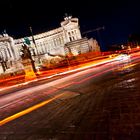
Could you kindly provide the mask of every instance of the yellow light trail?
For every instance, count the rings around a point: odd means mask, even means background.
[[[127,69],[136,65],[137,64],[129,64],[131,65],[123,66],[125,67],[118,69],[121,70]]]
[[[137,64],[130,64],[132,65],[125,66],[124,69],[125,69],[135,66]]]
[[[0,121],[0,126],[1,126],[9,122],[18,118],[31,112],[41,107],[42,107],[52,101],[59,98],[60,97],[65,93],[63,93],[58,95],[57,95],[54,97],[48,100],[42,102],[33,106],[22,111],[15,114],[4,119]]]

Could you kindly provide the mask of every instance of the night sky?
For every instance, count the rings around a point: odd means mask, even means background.
[[[128,36],[134,33],[140,33],[140,4],[139,0],[112,0],[112,3],[108,0],[96,0],[98,1],[92,0],[66,0],[65,2],[61,0],[55,0],[57,1],[52,0],[48,1],[49,0],[4,0],[0,4],[1,5],[0,10],[0,30],[1,34],[4,30],[10,35],[15,38],[18,38],[30,35],[29,26],[32,26],[33,32],[35,34],[50,30],[55,28],[60,27],[60,23],[63,19],[66,12],[74,17],[78,17],[81,31],[83,33],[89,30],[92,30],[103,26],[106,28],[100,31],[98,35],[97,32],[92,32],[88,34],[82,35],[84,36],[96,38],[97,40],[101,42],[102,46],[105,46],[113,44],[127,42]]]

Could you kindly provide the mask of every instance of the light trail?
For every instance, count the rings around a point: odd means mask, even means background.
[[[137,64],[130,64],[128,65],[123,67],[119,69],[121,71],[127,69],[136,65]]]
[[[20,117],[33,111],[43,106],[56,99],[57,99],[63,95],[64,95],[64,93],[62,94],[57,95],[51,99],[45,101],[31,107],[15,114],[4,119],[0,121],[0,126],[1,126],[7,123]],[[54,91],[49,91],[51,92],[49,93],[54,92],[65,87],[72,85],[75,83],[79,83],[77,82],[71,82],[69,83],[68,83],[58,87],[59,88],[52,90]],[[94,76],[98,76],[96,73]],[[7,107],[9,104],[6,105]],[[84,79],[83,83],[85,81]],[[73,75],[72,77],[74,77]],[[10,104],[11,105],[11,102]]]
[[[100,76],[103,74],[115,69],[116,68],[110,68],[110,69],[103,71],[88,77],[84,79],[74,83],[79,84],[84,82],[95,77]]]
[[[4,119],[0,121],[0,126],[1,126],[9,122],[18,118],[31,112],[46,105],[47,104],[59,98],[65,94],[63,93],[58,95],[57,95],[54,97],[48,100],[44,101],[29,108],[15,114]]]
[[[1,99],[0,108],[1,108],[6,105],[3,104],[7,102],[8,105],[9,103],[8,104],[9,100],[11,100],[10,102],[12,101],[13,102],[12,100],[19,100],[19,98],[23,98],[25,96],[29,96],[29,93],[31,94],[36,92],[39,91],[43,90],[43,89],[51,87],[51,86],[56,87],[58,88],[56,89],[60,89],[65,87],[69,85],[72,85],[74,83],[76,84],[81,83],[90,79],[94,77],[100,76],[101,75],[105,73],[114,69],[114,66],[112,69],[112,64],[114,64],[114,62],[113,63],[106,64],[103,66],[111,65],[111,69],[109,68],[107,68],[107,70],[101,72],[93,75],[90,77],[85,78],[78,82],[74,82],[74,80],[72,80],[72,77],[73,78],[75,79],[77,77],[81,75],[81,76],[92,72],[92,71],[93,70],[89,69],[82,71],[79,72],[68,76],[60,79],[58,79],[54,81],[41,85],[34,87],[30,87],[30,88],[19,91],[16,92],[16,94],[8,96],[5,98],[6,97],[2,98]],[[60,84],[58,87],[58,84],[66,82],[67,80],[69,83],[67,84],[63,84],[63,87],[60,87]],[[73,81],[71,83],[70,80],[71,82],[71,80]],[[115,62],[115,63],[119,63],[117,62]],[[27,92],[28,94],[26,94]]]
[[[0,102],[1,100],[0,105],[0,109],[4,108],[13,104],[18,103],[18,102],[26,99],[27,98],[29,98],[33,96],[33,95],[36,96],[35,92],[39,91],[46,88],[47,87],[48,87],[52,86],[53,82],[50,82],[50,83],[42,85],[35,87],[34,87],[20,91],[17,91],[16,94],[12,95],[14,94],[12,94],[6,97],[2,98],[1,98]],[[73,82],[69,82],[69,83],[64,84],[56,88],[54,88],[48,91],[47,94],[48,95],[59,90],[60,90],[73,84]],[[61,79],[55,81],[55,84],[58,84],[59,82],[60,81],[61,83]],[[12,99],[11,101],[10,99],[11,99]],[[9,99],[10,101],[9,103]],[[3,105],[4,104],[6,105]]]
[[[1,126],[13,120],[15,120],[15,119],[20,117],[33,111],[45,105],[54,100],[59,98],[60,97],[64,95],[64,93],[57,95],[54,97],[48,100],[44,101],[29,108],[15,114],[4,119],[0,121],[0,126]],[[92,78],[99,76],[101,76],[101,75],[106,73],[110,71],[115,69],[115,67],[111,68],[110,68],[106,70],[93,75],[86,78],[80,81],[76,82],[73,81],[73,82],[66,84],[61,86],[55,90],[52,91],[55,92],[55,91],[63,88],[67,86],[69,86],[75,84],[79,84],[84,82]],[[58,82],[63,81],[65,78],[63,80],[61,79],[55,81],[56,84],[58,84]],[[128,68],[134,66],[135,66],[135,64],[131,64],[131,65],[125,67]],[[73,76],[68,76],[69,77],[68,79],[71,77],[73,78],[76,74],[73,74]],[[84,72],[79,72],[78,76],[79,75],[83,73]],[[90,67],[94,67],[92,66],[94,65],[90,66]],[[82,69],[84,69],[83,67]],[[89,71],[88,69],[87,71]]]
[[[95,77],[100,76],[103,74],[104,74],[112,70],[117,69],[114,67],[109,69],[98,73],[88,77],[77,82],[73,82],[76,84],[79,84],[91,79]],[[129,69],[127,68],[133,67],[138,64],[138,63],[140,60],[135,61],[137,62],[132,62],[132,63],[126,66],[123,66],[125,67],[118,69],[120,70]],[[110,65],[111,65],[111,64],[110,63]],[[123,64],[122,63],[122,65],[123,65]]]
[[[0,82],[3,82],[13,80],[20,78],[24,78],[26,76],[22,75],[21,76],[17,76],[5,79],[0,79]]]
[[[65,94],[66,93],[62,93],[62,94],[57,95],[54,97],[48,100],[42,102],[33,106],[22,111],[15,114],[4,119],[0,121],[0,126],[4,125],[5,124],[18,118],[31,112],[35,110],[44,106],[54,100],[57,99]],[[68,86],[73,84],[74,83],[69,83],[64,85],[63,85],[56,89],[54,89],[47,93],[49,94],[56,91]],[[3,107],[5,107],[9,105],[8,103],[6,106]],[[11,103],[10,104],[11,106]]]
[[[87,69],[88,68],[89,68],[103,64],[114,61],[113,59],[109,59],[105,60],[101,60],[101,61],[97,63],[97,61],[95,64],[95,62],[91,64],[91,61],[89,66],[89,64],[87,64],[79,68],[75,69],[62,72],[58,73],[45,77],[37,79],[36,79],[22,83],[7,87],[1,88],[0,91],[2,91],[16,87],[23,86],[21,85],[26,85],[33,82],[38,81],[44,80],[47,79],[52,78],[56,76],[63,75],[78,71]]]

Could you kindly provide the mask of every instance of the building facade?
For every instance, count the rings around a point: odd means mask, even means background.
[[[44,56],[65,56],[69,54],[70,53],[73,55],[77,55],[83,53],[85,53],[91,51],[100,51],[100,47],[98,45],[94,45],[96,44],[96,40],[89,40],[86,38],[82,38],[79,26],[79,23],[78,18],[73,18],[70,16],[64,18],[64,19],[65,20],[60,23],[60,27],[43,33],[32,36],[27,37],[30,43],[29,47],[32,55],[33,55],[35,61],[39,58],[37,57],[44,58]],[[0,73],[5,71],[4,66],[7,67],[15,66],[18,67],[18,66],[21,61],[21,52],[22,46],[25,42],[25,38],[15,39],[14,39],[6,34],[2,35],[4,36],[0,36],[0,60],[1,64],[0,69]]]
[[[34,44],[32,36],[28,37],[31,43],[31,51],[34,50],[35,55],[41,55],[49,53],[50,54],[59,55],[63,55],[65,56],[64,46],[69,42],[83,38],[81,36],[81,35],[79,27],[78,18],[66,17],[61,23],[61,27],[55,29],[50,31],[35,35],[34,36],[35,44]],[[22,39],[18,39],[14,40],[15,44],[15,47],[18,48],[19,51],[17,52],[20,59],[20,50],[24,42],[24,38],[20,38]]]
[[[0,73],[3,72],[7,71],[5,70],[7,69],[16,63],[16,61],[18,57],[17,55],[16,57],[17,51],[14,45],[14,41],[12,37],[11,37],[6,34],[4,34],[0,36]]]

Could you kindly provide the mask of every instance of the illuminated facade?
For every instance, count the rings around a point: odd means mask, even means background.
[[[4,34],[0,36],[0,65],[1,63],[0,69],[0,73],[5,71],[5,67],[7,69],[15,63],[15,62],[18,58],[17,54],[16,56],[17,52],[16,54],[17,51],[14,45],[14,41],[12,37],[11,37],[6,34]]]
[[[32,40],[32,36],[28,37],[31,42],[31,46],[34,51],[36,55],[43,55],[49,53],[49,54],[60,55],[64,55],[65,57],[65,52],[64,47],[67,43],[75,40],[82,39],[81,34],[79,29],[78,18],[66,17],[61,23],[61,27],[55,29],[50,31],[35,35],[34,34],[35,44],[34,44]],[[18,53],[17,51],[19,58],[20,56],[20,50],[22,45],[24,41],[24,38],[19,39],[14,40],[15,42],[15,47],[19,49]],[[35,45],[36,43],[36,47]]]
[[[98,45],[96,40],[89,40],[86,38],[82,38],[79,26],[78,18],[72,18],[70,15],[69,17],[65,17],[64,19],[65,20],[60,23],[61,27],[36,35],[27,37],[30,41],[30,43],[29,47],[32,55],[34,55],[34,59],[37,64],[38,56],[40,60],[45,58],[45,59],[49,58],[50,60],[50,56],[65,56],[69,54],[70,53],[73,55],[77,55],[83,53],[85,53],[91,51],[100,51],[100,47]],[[0,36],[0,73],[1,73],[6,70],[2,69],[5,67],[13,67],[17,69],[19,67],[21,68],[20,63],[21,65],[21,52],[22,46],[25,41],[25,38],[15,39],[14,39],[6,34],[2,35],[4,36]]]
[[[96,52],[100,52],[100,48],[97,41],[96,40],[91,38],[92,39],[84,38],[80,38],[82,39],[75,40],[71,42],[69,42],[66,44],[65,45],[65,54],[69,54],[70,53],[75,56],[81,54],[93,51]]]
[[[13,61],[15,58],[16,51],[14,46],[14,42],[13,38],[9,36],[6,34],[5,34],[2,36],[1,34],[0,39],[0,57],[4,60],[9,60]]]

